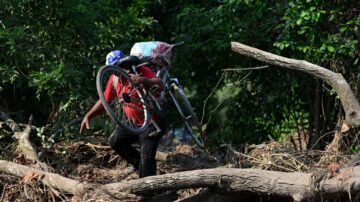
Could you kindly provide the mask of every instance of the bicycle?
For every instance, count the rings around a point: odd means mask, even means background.
[[[134,133],[142,133],[149,127],[150,121],[156,129],[155,134],[161,131],[156,122],[150,117],[153,115],[162,110],[163,110],[162,103],[171,100],[178,112],[184,124],[185,129],[199,147],[203,149],[205,148],[205,137],[204,132],[196,114],[181,85],[178,79],[171,77],[168,70],[169,68],[169,62],[161,57],[157,58],[162,62],[156,63],[147,61],[142,63],[140,59],[136,56],[128,56],[121,59],[114,65],[106,65],[101,67],[97,73],[96,82],[97,90],[101,101],[107,113],[118,126],[123,127]],[[155,86],[147,90],[141,85],[134,85],[128,73],[130,69],[136,74],[138,74],[137,69],[144,65],[153,67],[156,73],[156,76],[161,79],[165,87],[161,94],[156,96],[159,87]],[[130,84],[128,89],[121,89],[121,94],[111,100],[105,100],[104,93],[110,79],[113,79],[113,84],[115,79],[122,86]],[[126,109],[128,109],[131,108],[141,112],[144,121],[141,123],[129,119],[126,115]],[[169,53],[173,47],[183,44],[179,43],[170,46],[163,54],[165,55]],[[111,89],[113,90],[117,88],[116,87]]]

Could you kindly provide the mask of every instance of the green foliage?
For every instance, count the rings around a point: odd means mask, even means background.
[[[360,151],[360,145],[353,145],[348,149],[350,154],[358,154]]]
[[[212,135],[212,142],[227,141],[231,141],[237,143],[257,143],[271,139],[281,140],[286,138],[291,133],[308,128],[309,111],[305,111],[307,104],[301,101],[302,99],[297,93],[300,87],[293,84],[295,81],[291,82],[292,75],[288,73],[277,72],[278,75],[270,76],[271,70],[264,70],[269,77],[265,81],[252,72],[246,74],[240,73],[228,73],[223,86],[216,91],[213,102],[216,103],[221,103],[219,112],[212,122],[214,126],[212,129],[216,131],[216,135]],[[277,77],[282,79],[283,82],[276,82]]]
[[[154,22],[152,17],[143,16],[146,12],[147,1],[139,1],[127,2],[75,0],[57,1],[47,1],[40,4],[36,1],[14,0],[16,1],[1,1],[2,9],[0,13],[0,18],[4,26],[0,28],[0,85],[5,87],[4,96],[12,91],[18,93],[14,100],[8,99],[7,101],[11,108],[22,105],[28,114],[22,118],[26,118],[30,113],[34,113],[36,118],[46,120],[46,114],[54,114],[58,109],[71,108],[67,112],[73,111],[73,115],[78,114],[78,107],[86,97],[96,97],[95,84],[94,78],[98,68],[103,64],[105,56],[112,49],[122,49],[126,52],[131,46],[133,42],[152,38],[151,26]],[[32,92],[36,93],[37,100],[33,100],[34,96]],[[16,90],[11,90],[9,86],[14,86]],[[19,96],[25,98],[19,100]],[[43,113],[39,114],[42,109]]]
[[[349,11],[357,6],[358,2],[336,2],[329,4],[323,1],[303,1],[299,0],[290,2],[240,1],[223,1],[209,9],[201,4],[191,4],[180,11],[177,17],[177,32],[174,38],[180,40],[191,41],[184,53],[179,53],[178,63],[182,72],[201,80],[195,89],[199,97],[205,97],[211,90],[218,77],[220,68],[257,66],[255,62],[238,56],[234,57],[229,51],[229,41],[237,41],[283,55],[292,58],[308,60],[337,72],[343,72],[346,78],[354,79],[354,73],[358,74],[358,68],[350,68],[354,65],[358,66],[358,44],[359,34],[357,22],[359,14]],[[241,81],[246,73],[239,73],[229,77],[222,88],[217,91],[216,97],[208,108],[207,113],[215,108],[218,104],[222,103],[216,118],[211,121],[214,126],[207,127],[211,137],[216,141],[230,141],[238,143],[251,142],[259,142],[269,139],[286,139],[288,134],[298,130],[306,130],[310,125],[310,119],[313,115],[313,109],[315,86],[315,79],[297,72],[273,71],[254,72],[246,81]],[[186,55],[192,55],[185,62],[181,59]],[[332,111],[327,116],[331,121]],[[348,80],[354,84],[358,81]],[[207,57],[198,56],[199,54],[206,55]],[[328,90],[324,89],[325,95]]]
[[[284,22],[276,28],[282,31],[274,45],[282,50],[287,49],[291,50],[297,57],[306,59],[318,63],[326,63],[331,60],[346,59],[352,60],[354,62],[357,58],[356,52],[357,52],[359,33],[359,14],[352,13],[351,11],[358,3],[355,1],[340,2],[336,1],[329,3],[319,0],[305,1],[296,0],[289,2],[289,7],[284,16]]]
[[[80,78],[81,74],[80,71],[70,67],[63,64],[56,65],[56,67],[54,63],[54,65],[50,70],[42,69],[39,71],[33,71],[30,76],[31,78],[30,82],[30,86],[37,87],[37,95],[40,99],[40,95],[46,93],[52,98],[58,97],[63,95],[64,90],[75,90],[72,86],[80,87],[79,86],[80,81],[76,78]],[[81,91],[78,88],[77,91]]]
[[[275,3],[263,1],[239,1],[224,1],[212,4],[207,2],[195,3],[190,3],[186,6],[176,9],[180,10],[175,18],[173,40],[178,41],[185,41],[185,45],[176,52],[173,71],[177,75],[181,75],[185,78],[191,78],[200,82],[191,82],[191,89],[196,92],[197,97],[193,98],[197,104],[196,108],[201,109],[202,100],[208,96],[219,78],[223,68],[256,66],[258,63],[234,54],[230,48],[230,41],[236,41],[262,48],[272,48],[273,41],[276,37],[274,30],[282,15],[285,11],[286,5],[282,2]],[[290,88],[284,86],[280,89],[276,82],[277,72],[266,71],[266,73],[262,72],[252,73],[249,79],[242,80],[248,72],[233,74],[226,79],[222,88],[218,89],[206,110],[206,120],[213,117],[207,125],[207,133],[214,142],[229,141],[237,143],[252,142],[259,142],[265,140],[270,136],[277,136],[272,131],[285,117],[279,116],[281,107],[285,102],[278,93],[287,94],[284,90]],[[263,78],[273,78],[274,83],[266,83]],[[272,102],[266,103],[266,97],[273,94]],[[218,105],[217,114],[213,111]],[[293,79],[287,77],[287,82]],[[285,81],[279,85],[284,85]],[[276,112],[272,111],[280,109]]]
[[[0,73],[0,95],[13,111],[18,111],[22,114],[20,122],[24,122],[29,114],[33,113],[36,119],[41,119],[41,124],[58,121],[65,122],[84,114],[97,99],[95,87],[95,76],[99,67],[104,64],[105,55],[111,50],[118,49],[128,52],[135,41],[162,40],[170,43],[174,42],[185,41],[184,45],[174,50],[173,64],[170,74],[180,78],[200,118],[203,102],[214,89],[215,85],[223,73],[222,69],[260,66],[264,64],[231,52],[230,41],[236,41],[291,58],[307,60],[343,74],[354,89],[358,88],[360,76],[359,60],[360,14],[356,10],[359,6],[359,0],[343,1],[302,0],[280,1],[243,0],[201,1],[180,0],[175,5],[173,1],[123,0],[118,1],[108,0],[91,1],[87,0],[44,1],[40,3],[34,0],[5,0],[0,2]],[[209,137],[213,143],[229,142],[238,143],[256,143],[271,139],[286,139],[288,134],[300,129],[305,129],[312,124],[315,83],[315,79],[302,73],[274,68],[268,68],[263,70],[228,72],[207,104],[204,119]],[[108,122],[94,119],[94,130],[105,127],[106,133],[112,129]],[[339,107],[330,108],[326,118],[333,117]],[[332,98],[324,86],[322,99]],[[77,132],[79,128],[73,127],[66,135]],[[331,130],[331,125],[322,131]]]

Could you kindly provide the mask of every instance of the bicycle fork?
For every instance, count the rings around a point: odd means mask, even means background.
[[[177,109],[181,116],[184,120],[188,120],[192,118],[192,115],[188,115],[190,116],[186,117],[180,105],[177,101],[174,94],[171,91],[171,89],[168,89],[168,94],[169,92],[170,96],[172,99]],[[172,84],[171,86],[175,85],[176,84]]]

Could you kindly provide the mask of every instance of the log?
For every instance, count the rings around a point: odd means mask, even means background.
[[[235,192],[231,193],[221,194],[214,193],[215,191],[211,189],[208,188],[202,191],[201,191],[197,194],[181,199],[174,201],[177,202],[197,202],[202,201],[221,202],[225,202],[223,201],[229,202],[248,201],[259,201],[255,199],[253,198],[259,198],[259,196],[255,195],[251,195],[249,199],[249,194],[239,193]]]
[[[21,131],[21,127],[12,119],[7,116],[4,112],[0,111],[0,120],[4,121],[11,129],[14,132],[19,132]]]
[[[18,141],[18,143],[17,150],[21,152],[26,160],[30,160],[35,166],[35,167],[40,169],[44,171],[48,171],[50,170],[49,166],[42,162],[39,158],[37,154],[37,152],[30,140],[31,127],[30,125],[26,125],[25,129],[21,132],[15,132],[14,136]]]
[[[332,198],[342,196],[349,196],[354,195],[360,192],[360,166],[356,166],[351,169],[348,168],[337,176],[329,179],[324,177],[326,174],[290,172],[290,173],[252,169],[219,168],[189,171],[175,173],[148,177],[128,181],[124,181],[102,185],[94,185],[83,183],[52,173],[42,171],[7,161],[0,160],[0,171],[20,177],[28,176],[32,173],[36,173],[41,176],[38,180],[48,186],[66,193],[75,194],[85,190],[92,186],[102,190],[103,193],[110,193],[115,196],[123,196],[124,193],[147,194],[156,192],[161,194],[165,191],[176,190],[190,188],[208,187],[216,193],[224,194],[231,193],[251,193],[255,195],[269,195],[277,197],[291,198],[296,201],[324,198]]]
[[[338,95],[340,99],[346,115],[345,119],[346,123],[350,126],[356,127],[360,125],[360,107],[359,103],[347,82],[344,78],[340,73],[336,73],[327,69],[303,60],[291,59],[274,54],[251,47],[237,42],[231,42],[231,46],[232,50],[242,55],[248,56],[257,60],[273,65],[291,69],[301,71],[310,74],[323,80],[331,86],[335,90]]]
[[[9,174],[24,178],[24,177],[29,176],[38,176],[38,180],[42,182],[44,184],[48,186],[66,193],[73,194],[83,189],[86,183],[81,183],[75,180],[70,179],[57,174],[46,172],[23,165],[18,164],[4,160],[0,160],[0,172],[8,173]]]
[[[126,193],[118,192],[117,190],[117,195],[112,194],[105,189],[103,189],[102,185],[86,183],[64,177],[58,174],[43,171],[26,166],[3,160],[0,160],[0,173],[2,172],[23,178],[24,181],[35,179],[39,181],[52,189],[58,190],[64,194],[71,194],[79,198],[79,201],[84,201],[85,197],[87,199],[85,201],[105,201],[109,201],[120,200],[128,198],[136,198],[136,196]]]
[[[36,168],[43,170],[48,172],[49,168],[45,163],[41,162],[37,154],[36,150],[33,146],[30,140],[30,134],[31,132],[35,127],[31,125],[32,119],[32,115],[31,115],[29,120],[29,124],[19,124],[10,118],[3,112],[0,111],[0,119],[5,121],[6,125],[9,126],[14,134],[13,137],[17,139],[18,140],[18,144],[17,149],[19,151],[23,154],[25,159],[30,161],[35,164]],[[20,125],[24,126],[24,130],[23,131],[21,126]]]
[[[240,192],[250,192],[254,194],[271,195],[287,198],[292,198],[296,201],[322,197],[323,198],[331,198],[335,196],[347,196],[348,192],[355,193],[360,192],[360,166],[352,168],[353,170],[347,179],[332,178],[328,179],[319,176],[315,173],[301,173],[297,172],[289,173],[252,169],[219,168],[189,171],[148,177],[125,182],[115,183],[104,185],[110,192],[123,191],[128,191],[137,194],[141,194],[155,192],[161,192],[169,190],[175,190],[188,188],[207,187],[214,189],[217,193]]]
[[[14,136],[18,141],[18,150],[20,150],[23,154],[25,157],[25,159],[36,162],[40,162],[35,149],[29,139],[31,130],[31,128],[32,127],[28,126],[21,132],[15,132]]]

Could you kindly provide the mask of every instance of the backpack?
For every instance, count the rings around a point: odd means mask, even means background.
[[[137,56],[142,62],[151,62],[157,65],[163,66],[164,65],[170,66],[171,64],[171,47],[173,46],[164,42],[154,41],[149,41],[147,42],[139,42],[135,43],[131,49],[130,54],[131,55]]]

